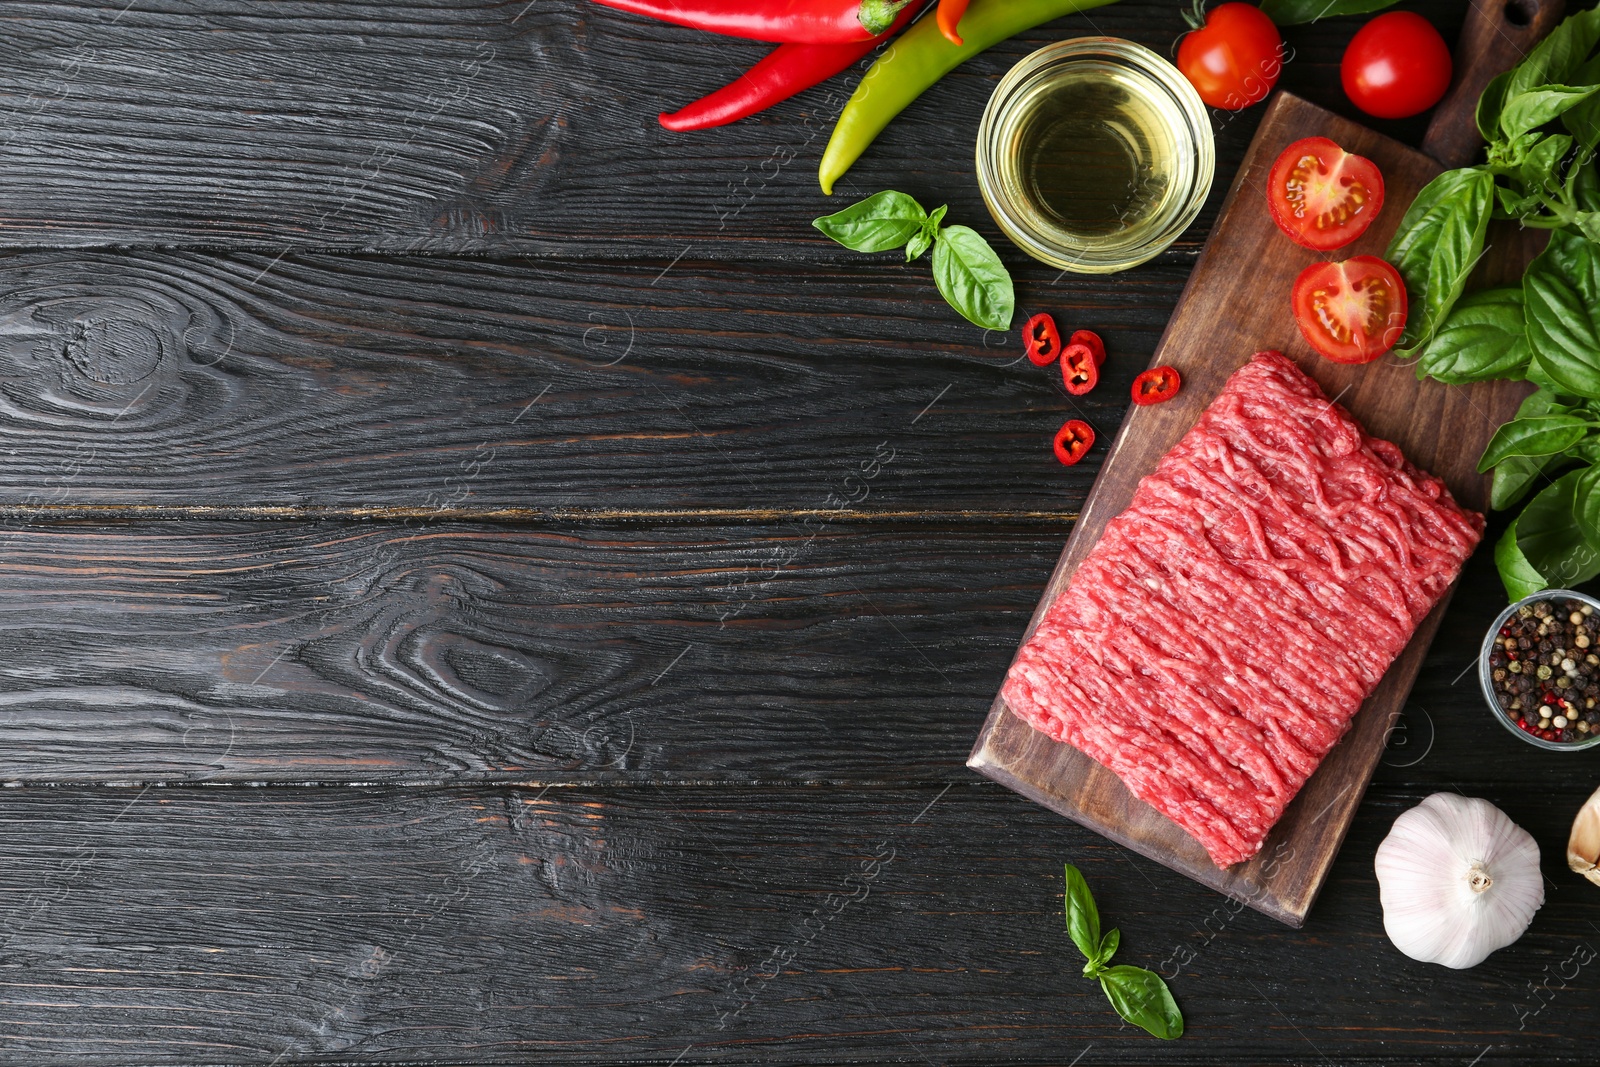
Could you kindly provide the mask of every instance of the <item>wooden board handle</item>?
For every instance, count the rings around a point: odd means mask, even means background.
[[[1493,77],[1515,65],[1563,18],[1566,0],[1475,0],[1469,5],[1454,57],[1454,82],[1438,106],[1422,142],[1422,150],[1443,165],[1452,168],[1470,165],[1483,142],[1475,126],[1475,108],[1482,91]]]

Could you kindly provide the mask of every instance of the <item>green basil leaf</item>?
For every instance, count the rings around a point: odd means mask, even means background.
[[[872,195],[833,214],[815,219],[813,225],[823,233],[845,247],[862,252],[877,252],[902,247],[918,233],[927,214],[915,199],[904,193],[887,190]]]
[[[1476,291],[1459,300],[1418,355],[1417,374],[1453,384],[1502,378],[1516,380],[1523,378],[1532,354],[1526,339],[1523,292],[1521,286],[1507,286]]]
[[[1318,21],[1323,18],[1371,13],[1393,5],[1398,0],[1261,0],[1260,8],[1277,26],[1296,25]]]
[[[1521,164],[1521,176],[1524,183],[1531,189],[1537,190],[1541,189],[1554,193],[1562,187],[1559,165],[1573,145],[1573,138],[1565,134],[1553,134],[1540,138],[1526,154]]]
[[[1573,519],[1591,549],[1600,548],[1600,467],[1590,466],[1579,471],[1574,490]]]
[[[1108,964],[1120,945],[1120,931],[1116,927],[1105,934],[1101,941],[1096,957],[1096,962],[1102,967]]]
[[[1521,194],[1505,186],[1497,185],[1495,189],[1499,210],[1494,217],[1508,219],[1522,219],[1539,213],[1542,203],[1537,193]]]
[[[1596,44],[1600,42],[1600,17],[1594,9],[1572,14],[1564,20],[1522,60],[1513,69],[1506,95],[1510,98],[1546,86],[1572,82],[1579,85],[1590,84],[1573,78],[1585,64]]]
[[[1495,467],[1492,483],[1490,505],[1493,510],[1505,510],[1521,499],[1546,471],[1564,457],[1546,456],[1542,457],[1509,457]],[[1584,409],[1563,402],[1560,396],[1548,388],[1540,388],[1526,398],[1519,407],[1516,418],[1523,419],[1552,414],[1570,414]],[[1581,442],[1573,448],[1581,452],[1586,442]]]
[[[1493,510],[1504,511],[1516,503],[1538,482],[1541,475],[1561,457],[1555,456],[1538,457],[1509,457],[1495,467],[1492,481],[1490,506]]]
[[[1514,70],[1506,70],[1493,78],[1484,89],[1476,106],[1475,115],[1476,124],[1483,139],[1491,144],[1499,139],[1499,119]]]
[[[1600,90],[1600,86],[1585,86],[1579,87],[1551,84],[1512,96],[1509,92],[1500,115],[1500,126],[1507,136],[1514,138],[1533,130],[1557,118],[1570,109],[1584,102]]]
[[[1079,870],[1071,864],[1065,864],[1065,914],[1067,930],[1074,943],[1087,960],[1092,962],[1096,959],[1101,943],[1100,925],[1097,906],[1084,878]]]
[[[1502,172],[1514,171],[1521,167],[1529,152],[1544,135],[1535,129],[1508,140],[1498,139],[1490,143],[1487,149],[1486,156],[1488,163]]]
[[[968,320],[981,327],[998,330],[1009,330],[1014,311],[1015,300],[1012,279],[1000,259],[983,237],[971,228],[957,225],[941,229],[933,249],[932,266],[935,282],[947,302]]]
[[[1481,254],[1494,195],[1494,177],[1487,169],[1479,167],[1445,171],[1422,189],[1407,210],[1384,257],[1399,271],[1407,287],[1409,315],[1399,354],[1403,358],[1415,355],[1456,301],[1474,264]]]
[[[1155,1037],[1171,1040],[1180,1037],[1184,1031],[1182,1016],[1165,983],[1158,974],[1140,967],[1120,965],[1103,969],[1098,976],[1103,990],[1121,1018],[1144,1029]]]
[[[1529,377],[1534,367],[1564,393],[1600,399],[1600,254],[1600,248],[1576,233],[1553,230],[1549,246],[1530,265],[1523,278],[1529,342],[1534,353]]]
[[[1593,149],[1600,144],[1600,96],[1595,96],[1571,108],[1561,116],[1562,125],[1576,137],[1579,145],[1586,149]],[[1585,64],[1570,81],[1577,85],[1592,85],[1600,82],[1600,57],[1595,57]]]
[[[1600,552],[1588,543],[1573,518],[1575,490],[1583,471],[1575,470],[1564,475],[1535,495],[1518,517],[1509,533],[1515,533],[1513,548],[1505,551],[1503,565],[1501,545],[1496,546],[1496,561],[1508,590],[1516,599],[1529,594],[1512,592],[1512,580],[1507,579],[1508,568],[1514,580],[1524,586],[1532,582],[1527,570],[1536,572],[1543,584],[1530,591],[1551,586],[1563,588],[1570,587],[1600,574]]]
[[[1568,171],[1574,201],[1580,209],[1590,211],[1600,211],[1600,168],[1591,162],[1583,165],[1576,164]]]
[[[948,210],[948,205],[941,205],[924,219],[918,232],[907,245],[907,262],[916,259],[938,238],[941,223]]]
[[[1494,552],[1495,563],[1503,585],[1512,601],[1520,600],[1549,587],[1543,575],[1525,558],[1518,545],[1517,530],[1520,516],[1507,529],[1496,544]]]
[[[1583,211],[1578,213],[1575,221],[1582,235],[1592,243],[1600,244],[1600,211]]]
[[[1518,456],[1527,457],[1553,456],[1563,452],[1587,436],[1594,424],[1588,419],[1575,415],[1553,414],[1528,418],[1514,419],[1497,427],[1478,463],[1478,472],[1486,472],[1507,458]]]

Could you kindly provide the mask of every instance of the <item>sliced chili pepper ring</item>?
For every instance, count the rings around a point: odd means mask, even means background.
[[[1168,366],[1161,366],[1144,371],[1137,376],[1132,387],[1132,398],[1135,404],[1143,406],[1161,403],[1175,396],[1181,387],[1181,376],[1175,368]]]
[[[1095,441],[1095,432],[1086,422],[1076,419],[1070,419],[1055,434],[1053,442],[1053,450],[1056,457],[1063,465],[1074,465],[1085,456]]]
[[[1106,356],[1105,348],[1102,340],[1098,334],[1089,330],[1078,330],[1073,333],[1069,340],[1069,344],[1086,346],[1092,351],[1096,367],[1103,366]]]
[[[1049,313],[1042,312],[1032,316],[1024,326],[1023,336],[1026,351],[1031,363],[1040,366],[1046,366],[1055,360],[1061,351],[1060,335],[1054,319]]]
[[[1098,368],[1094,359],[1092,349],[1083,344],[1070,344],[1061,351],[1061,365],[1064,385],[1069,395],[1080,396],[1091,391],[1098,384]]]

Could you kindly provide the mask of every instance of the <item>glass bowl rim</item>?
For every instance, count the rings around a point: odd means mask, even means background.
[[[1072,38],[1044,45],[1020,59],[1001,78],[987,101],[976,136],[976,175],[982,197],[997,225],[1015,245],[1035,259],[1068,271],[1091,274],[1112,273],[1142,264],[1168,248],[1198,217],[1214,184],[1216,164],[1215,142],[1209,113],[1197,92],[1172,63],[1145,46],[1123,38],[1091,35]],[[1141,245],[1113,257],[1086,255],[1083,250],[1051,244],[1017,218],[999,180],[998,130],[1019,87],[1048,67],[1086,58],[1108,59],[1131,69],[1172,94],[1186,120],[1178,135],[1196,154],[1194,177],[1184,194],[1185,200],[1169,224]]]

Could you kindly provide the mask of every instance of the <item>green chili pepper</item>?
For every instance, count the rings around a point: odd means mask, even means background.
[[[1110,3],[1115,0],[973,0],[959,25],[965,44],[957,47],[944,37],[935,19],[922,18],[894,41],[863,78],[842,111],[820,163],[819,179],[823,192],[831,195],[834,185],[893,118],[956,66],[1002,41],[1058,17]]]

